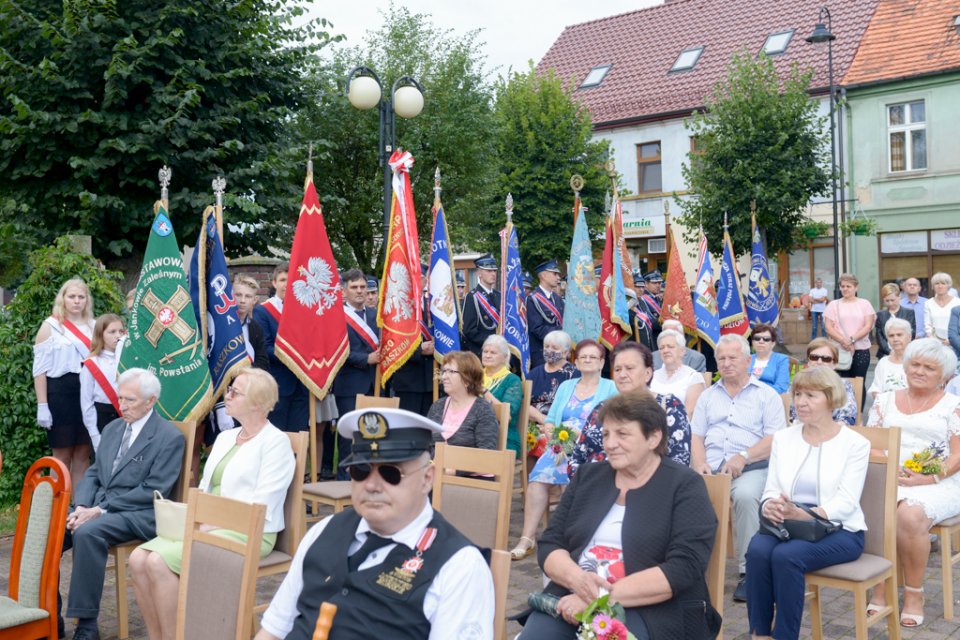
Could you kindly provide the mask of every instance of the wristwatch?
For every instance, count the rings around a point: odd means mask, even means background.
[[[745,450],[738,452],[738,454],[743,457],[746,463],[749,464],[750,462],[750,458],[749,454],[747,450]]]

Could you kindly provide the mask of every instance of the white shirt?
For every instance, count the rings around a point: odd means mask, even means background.
[[[818,288],[814,287],[809,292],[810,299],[829,298],[826,288]],[[811,312],[815,312],[824,313],[827,302],[812,302],[810,308]]]
[[[655,393],[666,395],[671,394],[686,403],[686,394],[689,388],[697,384],[704,384],[703,376],[687,365],[681,365],[671,377],[664,365],[654,371],[649,387]]]
[[[924,304],[924,329],[926,337],[935,337],[941,340],[947,339],[949,320],[952,309],[960,304],[960,300],[956,297],[952,297],[945,306],[941,307],[934,298],[929,298]]]
[[[52,332],[44,342],[34,345],[33,377],[43,374],[51,378],[57,378],[69,373],[79,373],[82,367],[82,361],[88,357],[90,351],[73,334],[54,318],[50,317],[45,320]],[[91,339],[94,325],[92,321],[88,324],[83,323],[76,325],[81,332]]]
[[[141,432],[146,423],[155,411],[151,408],[146,415],[131,424],[131,436],[128,448],[132,447],[135,441]]]
[[[87,368],[83,367],[79,375],[80,387],[80,401],[83,423],[91,438],[93,449],[97,450],[100,439],[100,434],[97,424],[97,415],[94,403],[112,404],[99,384]],[[96,363],[112,386],[115,392],[117,391],[117,364],[118,360],[116,352],[104,351],[92,358]]]
[[[471,546],[457,551],[443,566],[435,577],[424,598],[423,613],[431,625],[429,640],[446,640],[463,637],[493,638],[495,602],[492,578],[489,568],[476,548]],[[290,632],[299,613],[296,605],[303,587],[303,563],[305,554],[321,534],[333,516],[329,516],[309,531],[299,545],[290,569],[261,621],[263,629],[277,638],[285,638]],[[426,499],[424,508],[413,521],[389,538],[414,548],[433,517],[434,511]],[[392,543],[373,552],[359,566],[360,571],[381,564],[396,545]],[[355,553],[366,539],[370,527],[366,520],[362,519],[346,555]]]
[[[894,363],[890,361],[889,356],[885,356],[878,361],[874,373],[874,378],[867,392],[874,397],[880,393],[906,388],[907,386],[906,378],[902,363]]]

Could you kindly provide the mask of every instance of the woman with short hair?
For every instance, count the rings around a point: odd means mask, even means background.
[[[545,423],[557,390],[562,383],[579,375],[577,368],[568,360],[572,349],[572,341],[569,334],[561,330],[555,330],[548,333],[544,339],[544,364],[532,369],[526,377],[531,383],[531,394],[529,412],[529,418],[531,422],[541,425]]]
[[[805,370],[820,368],[834,369],[838,360],[839,351],[835,342],[825,338],[816,338],[809,343],[806,349],[806,359]],[[854,389],[849,379],[842,379],[846,401],[833,412],[833,420],[845,423],[851,426],[855,425],[859,414]],[[791,398],[789,415],[791,423],[797,419],[796,411]]]
[[[934,294],[924,304],[924,313],[925,335],[929,337],[934,337],[943,344],[949,346],[948,331],[951,312],[954,307],[960,306],[960,299],[950,294],[950,290],[953,285],[951,276],[943,272],[938,272],[931,277],[930,281]]]
[[[904,352],[912,339],[912,327],[909,322],[897,317],[888,319],[884,327],[885,338],[891,352],[879,360],[875,368],[873,380],[868,392],[873,400],[881,393],[905,388],[907,383],[903,365]]]
[[[486,390],[483,397],[492,405],[506,404],[510,405],[510,417],[507,438],[507,448],[514,451],[519,458],[521,448],[517,423],[523,397],[522,380],[509,370],[510,350],[507,341],[500,335],[492,334],[484,342],[481,353],[481,359],[484,369],[484,386]]]
[[[434,402],[428,410],[427,418],[442,426],[441,433],[435,435],[435,440],[457,446],[496,450],[499,444],[499,425],[496,414],[488,402],[482,401],[484,392],[482,365],[476,355],[468,351],[453,351],[444,356],[439,373],[445,396]]]
[[[705,388],[703,375],[683,363],[683,357],[687,348],[685,339],[683,334],[673,330],[663,330],[658,336],[657,340],[662,366],[654,371],[650,384],[650,389],[655,393],[667,395],[671,394],[682,400],[689,419],[695,409],[697,400]]]
[[[898,318],[908,322],[910,326],[910,339],[916,338],[916,322],[914,310],[901,306],[901,289],[896,283],[887,283],[881,289],[881,302],[886,308],[878,312],[875,324],[875,333],[877,341],[877,358],[879,359],[890,354],[890,349],[885,331],[886,323],[893,318]]]
[[[790,361],[788,356],[774,351],[776,343],[776,330],[772,325],[764,323],[758,323],[751,328],[751,342],[754,350],[750,365],[750,373],[760,381],[771,387],[779,394],[787,393],[790,383]]]

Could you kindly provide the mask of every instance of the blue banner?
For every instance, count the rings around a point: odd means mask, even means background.
[[[220,398],[229,384],[241,369],[246,368],[250,363],[223,250],[217,231],[216,217],[211,206],[204,213],[204,222],[191,260],[189,278],[191,295],[198,325],[201,329],[203,344],[206,351],[213,387],[213,398]]]
[[[567,276],[567,287],[564,301],[563,330],[571,336],[574,345],[584,339],[596,340],[600,337],[601,325],[600,311],[598,302],[592,249],[584,209],[580,207],[575,224]]]
[[[715,347],[720,335],[720,327],[716,294],[714,288],[714,278],[712,266],[708,251],[708,243],[705,235],[701,230],[701,239],[699,244],[697,277],[693,294],[695,316],[698,335],[712,347]]]
[[[747,313],[751,326],[760,323],[766,323],[776,326],[779,318],[776,284],[770,281],[767,259],[756,222],[755,215],[752,219],[752,232],[751,267],[749,278],[747,304]]]
[[[530,350],[525,300],[522,281],[522,272],[517,235],[513,224],[508,222],[505,228],[500,232],[502,253],[501,268],[502,297],[501,306],[501,333],[509,345],[511,352],[519,358],[521,365],[521,373],[524,378],[529,371]]]
[[[459,339],[460,327],[459,309],[454,281],[454,273],[444,212],[439,200],[435,207],[434,223],[428,279],[429,285],[431,330],[435,346],[434,357],[439,363],[447,353],[460,350],[460,343]]]

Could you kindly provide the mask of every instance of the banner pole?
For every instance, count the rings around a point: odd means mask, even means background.
[[[322,447],[322,433],[318,433],[318,427],[316,419],[316,397],[314,393],[310,391],[309,396],[308,410],[309,412],[309,444],[310,453],[309,457],[310,465],[310,480],[312,484],[318,482],[318,466],[321,456],[318,452],[318,445]],[[318,514],[319,506],[319,502],[311,502],[311,509],[314,516]]]
[[[433,401],[436,402],[439,398],[439,380],[438,376],[439,368],[439,364],[434,358],[432,367],[433,373]]]
[[[378,363],[375,374],[374,389],[374,397],[381,397],[381,371]]]

